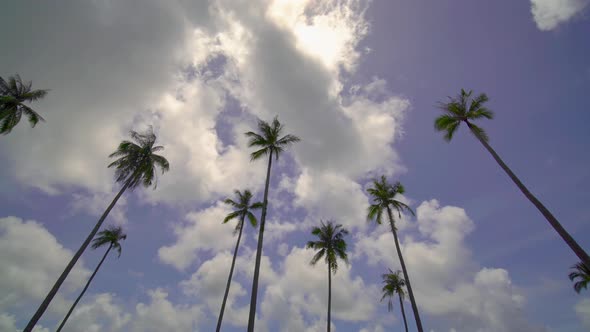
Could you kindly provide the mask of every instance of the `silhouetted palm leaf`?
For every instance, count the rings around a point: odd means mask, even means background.
[[[569,274],[569,279],[573,282],[574,280],[574,290],[578,293],[580,293],[582,289],[586,289],[590,281],[590,267],[580,262],[572,267],[573,271]]]
[[[44,98],[49,90],[31,90],[32,86],[32,82],[23,82],[19,75],[10,76],[7,81],[0,77],[0,133],[5,135],[9,133],[20,121],[22,114],[26,115],[32,128],[40,121],[45,121],[44,118],[31,108],[24,103],[31,102]]]

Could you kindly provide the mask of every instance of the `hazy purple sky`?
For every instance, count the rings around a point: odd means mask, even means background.
[[[63,0],[52,4],[18,0],[0,12],[0,77],[17,73],[37,87],[52,89],[45,99],[31,105],[48,120],[31,130],[25,120],[0,142],[0,331],[13,331],[23,327],[119,187],[113,180],[107,157],[130,130],[153,125],[172,168],[159,178],[157,190],[142,189],[126,194],[106,222],[122,225],[128,234],[121,258],[109,257],[63,331],[212,331],[215,325],[235,243],[232,226],[220,224],[229,209],[220,202],[236,189],[250,188],[261,200],[265,162],[251,162],[243,133],[256,127],[256,117],[269,120],[277,114],[288,132],[300,136],[303,141],[283,155],[273,170],[256,331],[324,331],[327,297],[326,266],[307,264],[314,253],[303,248],[319,219],[334,219],[349,229],[350,266],[342,265],[333,280],[332,322],[336,331],[375,332],[403,329],[397,301],[391,314],[380,300],[381,273],[400,268],[390,232],[365,221],[368,180],[383,173],[406,186],[405,198],[417,213],[398,222],[403,252],[425,328],[429,331],[535,331],[572,332],[590,329],[590,296],[574,292],[566,274],[577,259],[479,144],[463,127],[449,144],[433,128],[437,102],[457,94],[461,88],[487,93],[497,118],[480,124],[489,132],[491,145],[584,247],[590,250],[590,188],[589,124],[590,57],[588,0],[452,1],[399,0],[381,1],[340,0],[80,1]],[[247,322],[256,239],[255,230],[249,226],[245,231],[222,330],[243,331]],[[103,253],[88,250],[40,322],[39,332],[54,330]],[[405,303],[411,331],[415,329],[409,301]]]

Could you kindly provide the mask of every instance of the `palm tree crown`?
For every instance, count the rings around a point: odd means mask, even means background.
[[[475,135],[479,135],[483,140],[488,141],[488,137],[485,131],[480,127],[470,121],[484,118],[493,119],[494,114],[491,110],[487,109],[484,105],[488,100],[487,94],[482,93],[471,99],[472,91],[466,91],[462,88],[460,94],[456,97],[449,97],[448,103],[439,103],[439,108],[445,113],[436,119],[434,125],[436,130],[445,132],[444,139],[450,141],[461,123],[465,122],[470,128]]]
[[[247,218],[252,226],[255,227],[257,226],[257,219],[255,215],[250,211],[253,210],[261,209],[263,205],[262,202],[256,202],[252,204],[250,202],[252,198],[252,193],[248,190],[244,190],[244,192],[240,192],[239,190],[234,190],[236,201],[229,198],[225,199],[224,203],[234,208],[234,211],[229,214],[224,218],[223,223],[226,223],[233,219],[238,218],[238,222],[235,229],[236,232],[240,230],[243,225],[243,221]]]
[[[401,277],[401,271],[394,272],[389,268],[389,273],[383,274],[382,277],[384,285],[382,289],[383,297],[382,295],[381,301],[388,297],[388,310],[392,312],[393,306],[392,299],[396,294],[403,300],[405,297],[405,293],[404,288],[406,284],[405,280]]]
[[[334,225],[330,220],[327,224],[322,221],[320,227],[314,227],[311,233],[320,239],[317,241],[309,241],[306,247],[311,249],[318,250],[309,264],[315,265],[321,258],[325,257],[325,261],[329,268],[334,273],[338,270],[338,265],[337,258],[339,258],[348,264],[348,257],[346,252],[347,246],[344,236],[348,234],[348,230],[344,229],[342,225]]]
[[[590,267],[587,265],[580,262],[573,266],[572,269],[575,269],[569,274],[569,278],[572,282],[573,280],[580,279],[574,283],[574,289],[579,294],[582,289],[586,289],[590,281]]]
[[[130,135],[135,142],[125,140],[120,143],[116,151],[108,157],[120,157],[116,160],[107,166],[110,167],[116,167],[115,177],[117,182],[124,182],[129,181],[128,187],[132,189],[142,183],[146,188],[157,182],[155,169],[157,165],[163,173],[169,170],[169,163],[164,157],[153,153],[164,149],[164,146],[154,146],[156,140],[156,136],[153,132],[151,126],[145,133],[139,133],[134,131],[130,131]]]
[[[403,194],[405,189],[401,183],[397,182],[392,185],[388,183],[385,176],[381,176],[380,180],[373,180],[373,186],[367,190],[373,200],[373,204],[370,205],[368,209],[368,220],[374,220],[379,224],[381,224],[383,219],[383,212],[388,210],[387,208],[392,207],[397,211],[400,218],[403,210],[409,211],[411,214],[415,214],[410,207],[404,203],[396,199],[396,196]]]
[[[258,120],[258,127],[260,134],[250,131],[244,134],[249,138],[248,147],[255,147],[259,149],[251,153],[251,160],[253,161],[269,154],[274,155],[276,160],[288,145],[301,141],[297,136],[288,134],[282,137],[281,136],[284,126],[279,122],[276,116],[270,124],[262,120]]]
[[[19,122],[24,112],[33,128],[40,121],[46,121],[38,113],[28,106],[23,103],[28,102],[32,102],[42,98],[47,94],[48,90],[32,90],[32,82],[23,82],[18,74],[11,77],[7,81],[0,77],[0,133],[7,135]]]
[[[97,249],[105,245],[110,245],[113,249],[117,250],[119,257],[121,254],[122,248],[120,242],[121,240],[125,240],[127,236],[125,233],[123,233],[122,227],[118,226],[109,226],[104,230],[98,233],[96,238],[92,241],[92,248]]]

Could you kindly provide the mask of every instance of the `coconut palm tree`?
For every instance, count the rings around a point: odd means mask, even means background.
[[[120,242],[121,240],[125,240],[127,236],[123,232],[122,228],[119,226],[111,226],[98,233],[96,238],[92,241],[92,248],[97,249],[108,244],[108,248],[83,289],[69,310],[56,332],[60,332],[67,321],[69,317],[80,300],[85,293],[93,279],[112,248],[118,251],[118,257],[120,257],[122,248]]]
[[[32,82],[23,82],[19,74],[9,77],[7,81],[0,77],[0,133],[6,135],[19,123],[23,113],[27,116],[30,124],[33,128],[40,121],[46,121],[37,112],[25,104],[25,102],[32,102],[43,98],[49,90],[32,90]]]
[[[258,133],[250,131],[244,134],[249,138],[248,146],[258,149],[251,153],[251,162],[268,155],[268,162],[262,210],[261,214],[259,232],[256,256],[251,297],[248,327],[248,332],[254,332],[259,274],[262,250],[264,229],[268,205],[268,196],[271,168],[273,155],[277,161],[279,157],[286,148],[294,143],[299,142],[300,138],[289,134],[282,136],[281,135],[285,127],[279,122],[276,116],[270,124],[261,120],[258,121]]]
[[[580,293],[582,289],[586,289],[590,281],[590,266],[587,265],[580,262],[572,267],[573,271],[569,274],[569,278],[572,282],[579,278],[579,280],[574,283],[574,290],[578,293]]]
[[[234,208],[234,211],[227,215],[222,223],[226,223],[238,217],[238,222],[233,233],[237,232],[238,236],[231,265],[228,279],[218,319],[216,331],[219,332],[220,330],[226,303],[229,292],[236,259],[239,246],[242,234],[244,223],[246,216],[252,227],[257,227],[257,221],[256,217],[252,212],[252,210],[262,209],[262,202],[251,203],[252,194],[248,189],[241,193],[239,190],[235,190],[236,201],[229,198],[224,200],[224,203]]]
[[[133,131],[129,132],[134,142],[125,140],[121,142],[116,151],[109,156],[112,158],[118,157],[115,161],[108,165],[108,167],[115,167],[115,181],[123,184],[118,193],[102,215],[88,236],[75,254],[25,328],[23,332],[31,332],[33,328],[44,312],[64,281],[67,276],[90,243],[100,228],[102,224],[123,193],[128,189],[133,190],[141,184],[145,187],[156,186],[157,180],[156,168],[159,167],[163,173],[169,170],[169,163],[165,158],[154,153],[164,149],[163,146],[155,146],[156,137],[151,128],[144,133],[140,133]]]
[[[404,279],[400,275],[401,271],[396,271],[395,273],[389,268],[389,273],[383,274],[382,277],[384,285],[382,289],[383,297],[382,295],[381,301],[388,297],[388,311],[392,312],[393,308],[393,298],[397,294],[399,299],[402,315],[406,332],[408,332],[408,327],[405,312],[403,301],[405,297],[405,293],[404,288],[406,283]]]
[[[526,197],[541,213],[581,261],[590,267],[590,257],[566,230],[562,226],[554,216],[527,188],[505,163],[495,151],[488,143],[489,139],[484,129],[474,124],[472,121],[480,119],[493,119],[494,113],[483,105],[489,100],[485,93],[480,94],[472,98],[472,91],[466,91],[462,88],[460,93],[456,98],[450,97],[447,103],[439,103],[439,107],[444,114],[435,119],[434,127],[438,131],[445,132],[444,139],[450,141],[456,131],[462,123],[465,123],[474,135]]]
[[[331,288],[332,282],[331,275],[336,273],[338,268],[338,257],[348,265],[348,257],[346,252],[347,246],[344,236],[348,235],[348,231],[339,224],[335,226],[330,220],[326,225],[322,220],[320,227],[314,227],[311,233],[320,239],[317,241],[308,241],[306,248],[317,250],[317,251],[310,262],[311,265],[315,265],[323,257],[328,267],[328,302],[327,325],[327,331],[330,332],[331,324]]]
[[[384,213],[387,213],[399,260],[401,265],[409,296],[416,322],[417,327],[419,332],[423,332],[423,329],[416,302],[412,289],[408,273],[401,251],[397,234],[397,230],[392,212],[392,208],[398,212],[399,219],[401,216],[401,212],[405,210],[413,214],[415,214],[410,207],[401,201],[397,200],[397,196],[403,194],[405,190],[402,184],[398,182],[393,185],[389,184],[385,176],[381,176],[380,180],[373,180],[373,186],[367,190],[373,201],[368,210],[368,220],[375,220],[378,224],[382,223]]]

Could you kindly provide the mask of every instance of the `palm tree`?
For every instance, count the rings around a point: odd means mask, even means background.
[[[108,157],[120,157],[107,166],[116,168],[115,175],[116,182],[123,183],[123,186],[105,211],[81,246],[75,254],[25,328],[23,332],[31,332],[33,328],[44,312],[64,281],[67,276],[98,231],[111,210],[125,191],[128,189],[132,190],[141,184],[145,187],[149,187],[153,184],[155,189],[157,180],[156,173],[156,167],[159,167],[163,173],[169,170],[169,163],[165,158],[154,153],[164,149],[162,146],[154,146],[156,139],[151,127],[146,133],[138,133],[134,131],[129,132],[134,142],[125,140],[121,142],[116,151]]]
[[[400,275],[401,271],[397,271],[394,273],[390,268],[388,273],[382,275],[384,285],[382,289],[383,297],[382,295],[381,301],[388,297],[388,310],[391,312],[393,308],[393,304],[392,299],[397,294],[399,299],[402,315],[406,332],[408,332],[407,322],[403,302],[405,296],[405,292],[403,288],[406,284],[404,279]]]
[[[311,233],[320,239],[317,241],[308,241],[306,248],[311,249],[318,250],[309,264],[314,265],[323,257],[328,267],[328,302],[327,325],[327,331],[330,332],[331,324],[331,274],[337,272],[338,266],[338,257],[348,265],[348,257],[346,252],[347,246],[344,236],[348,234],[348,231],[339,224],[334,226],[330,220],[326,225],[322,220],[320,227],[314,227]]]
[[[450,141],[461,123],[464,122],[475,136],[526,197],[541,213],[555,230],[569,246],[581,261],[590,267],[590,257],[566,230],[562,226],[549,210],[532,194],[492,148],[488,143],[489,139],[484,129],[471,122],[482,118],[493,119],[494,113],[483,105],[489,100],[485,92],[471,99],[472,91],[461,90],[457,98],[449,97],[449,102],[445,103],[439,103],[439,107],[444,113],[435,120],[434,126],[436,130],[445,132],[444,139]]]
[[[40,121],[46,121],[38,113],[28,106],[23,103],[28,102],[32,102],[42,98],[46,95],[49,90],[32,90],[32,82],[23,82],[20,76],[18,74],[9,77],[7,82],[0,76],[0,133],[5,135],[9,133],[19,122],[23,113],[27,116],[32,128]]]
[[[235,195],[236,199],[235,201],[229,198],[225,199],[224,203],[229,205],[234,208],[234,211],[227,215],[223,221],[225,223],[236,218],[239,218],[235,228],[234,232],[238,232],[238,236],[230,269],[230,271],[224,296],[218,320],[216,331],[219,332],[220,330],[226,303],[229,292],[236,259],[242,233],[245,218],[247,217],[250,223],[253,227],[257,227],[257,220],[255,215],[250,211],[259,209],[263,206],[261,202],[258,202],[251,204],[252,194],[249,190],[245,190],[242,194],[239,190],[235,190]]]
[[[373,180],[373,186],[367,190],[374,202],[368,207],[368,220],[375,220],[378,224],[382,224],[383,215],[385,211],[387,213],[399,260],[401,265],[409,296],[416,322],[417,327],[419,332],[423,332],[423,328],[409,278],[407,269],[402,255],[392,212],[392,207],[398,212],[399,219],[403,210],[414,213],[409,206],[396,199],[397,194],[403,194],[405,190],[402,184],[398,182],[393,185],[389,184],[385,176],[381,176],[380,180]]]
[[[586,289],[590,281],[590,266],[587,265],[580,262],[573,266],[572,269],[575,269],[569,275],[569,279],[573,282],[576,278],[581,280],[574,282],[574,290],[578,293],[580,293],[582,289]]]
[[[58,328],[56,332],[60,332],[67,321],[69,317],[80,300],[85,293],[93,279],[112,248],[118,251],[118,257],[120,257],[122,248],[120,242],[121,240],[125,240],[127,236],[123,232],[122,228],[119,226],[111,226],[98,233],[97,237],[92,241],[92,248],[97,249],[105,245],[109,245],[105,253],[86,284],[84,288],[71,307]]]
[[[265,186],[261,216],[253,280],[249,317],[248,326],[248,332],[254,332],[258,284],[261,257],[263,241],[263,236],[268,205],[268,194],[272,161],[273,155],[277,161],[282,152],[284,152],[285,148],[301,139],[297,137],[289,134],[280,137],[285,127],[279,122],[276,116],[271,124],[261,120],[258,121],[258,126],[259,134],[251,131],[244,134],[249,138],[248,146],[258,149],[251,153],[251,161],[257,160],[268,154],[268,162]]]

